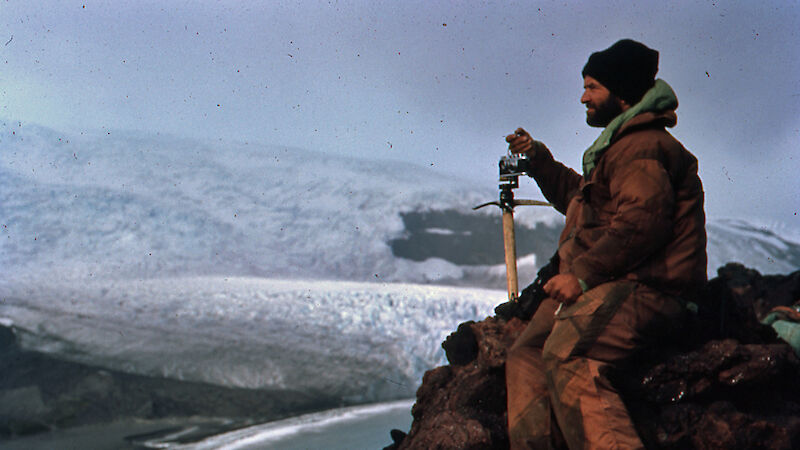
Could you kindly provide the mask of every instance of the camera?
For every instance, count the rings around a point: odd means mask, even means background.
[[[500,181],[512,180],[527,173],[531,167],[531,161],[526,156],[522,155],[509,154],[500,158],[499,165],[499,177]]]

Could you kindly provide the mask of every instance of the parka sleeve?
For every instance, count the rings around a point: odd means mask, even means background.
[[[538,141],[534,141],[536,146],[535,153],[535,157],[531,160],[532,166],[529,175],[535,179],[546,199],[554,205],[555,209],[565,215],[571,198],[575,195],[582,177],[573,170],[567,167],[553,158],[552,154],[544,144]]]
[[[572,268],[574,274],[590,288],[628,273],[665,246],[669,241],[673,226],[674,194],[668,173],[661,161],[652,157],[640,157],[615,164],[616,170],[609,174],[609,189],[614,211],[608,226],[592,247],[574,260]]]

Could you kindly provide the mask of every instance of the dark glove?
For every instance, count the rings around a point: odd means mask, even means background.
[[[529,320],[537,310],[540,304],[547,296],[543,288],[544,284],[557,274],[559,269],[559,257],[557,251],[550,259],[547,264],[538,271],[536,279],[530,285],[523,289],[517,301],[511,301],[500,304],[494,310],[497,317],[507,321],[514,317],[518,317],[522,320]]]

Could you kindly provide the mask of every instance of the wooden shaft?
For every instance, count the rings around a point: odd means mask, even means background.
[[[504,209],[502,217],[503,236],[505,255],[505,261],[507,272],[507,288],[510,301],[516,301],[518,297],[518,287],[517,264],[514,227],[513,212],[509,210]]]

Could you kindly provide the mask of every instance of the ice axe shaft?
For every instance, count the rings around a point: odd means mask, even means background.
[[[509,209],[503,208],[502,219],[502,225],[504,248],[507,282],[507,288],[509,301],[516,301],[519,296],[516,249],[513,210]]]
[[[502,211],[502,226],[507,282],[507,288],[509,301],[517,301],[519,296],[519,291],[515,235],[513,212],[514,205],[526,205],[553,206],[549,203],[537,200],[515,200],[512,189],[516,185],[510,184],[505,184],[500,186],[501,190],[499,202],[490,202],[479,205],[473,208],[476,210],[489,205],[494,205],[499,207]]]

